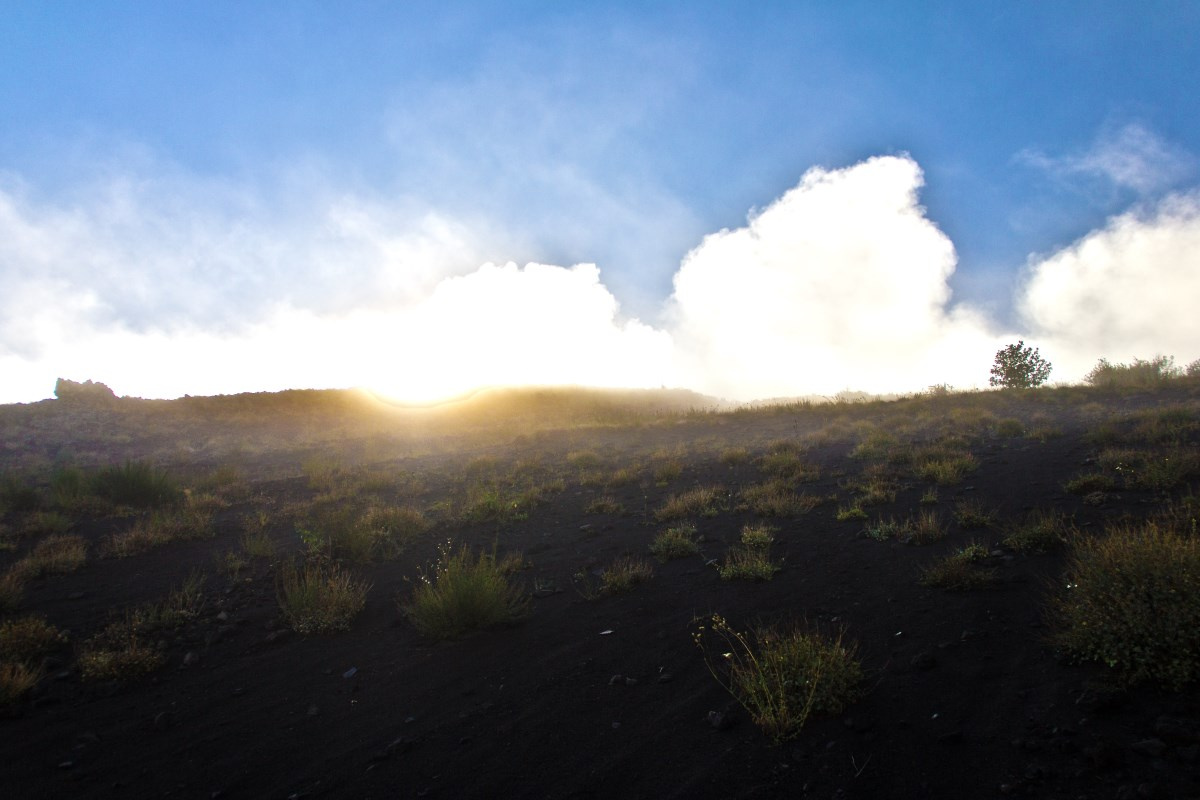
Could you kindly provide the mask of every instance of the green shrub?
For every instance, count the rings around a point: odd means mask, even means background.
[[[454,552],[448,543],[440,548],[440,557],[431,574],[422,571],[409,600],[401,604],[401,611],[422,634],[437,639],[450,638],[476,629],[514,623],[525,616],[529,609],[529,598],[520,588],[512,584],[497,564],[495,554],[482,553],[476,558],[472,558],[469,548],[464,545]]]
[[[292,629],[300,634],[323,633],[349,629],[351,621],[364,608],[366,595],[371,587],[367,583],[354,580],[350,574],[337,565],[311,560],[298,566],[294,561],[286,562],[281,569],[277,585],[277,599],[285,620]]]
[[[863,672],[852,645],[846,644],[842,632],[831,638],[798,626],[782,629],[763,627],[748,635],[735,631],[722,617],[714,615],[708,626],[701,626],[692,637],[704,654],[709,671],[740,703],[764,732],[777,742],[796,736],[812,714],[838,714],[859,696]]]
[[[1099,388],[1114,389],[1141,389],[1152,388],[1182,376],[1183,371],[1175,367],[1173,357],[1159,355],[1150,360],[1135,359],[1131,364],[1111,363],[1102,358],[1097,364],[1083,379],[1088,383]]]
[[[144,461],[127,461],[122,465],[105,467],[91,477],[91,490],[97,495],[115,504],[143,508],[159,507],[178,501],[182,496],[182,492],[177,484],[166,471],[159,469]]]
[[[1052,369],[1052,364],[1041,358],[1038,349],[1023,345],[1024,341],[1019,341],[997,351],[989,380],[991,386],[1022,389],[1037,387],[1046,382]]]
[[[1063,589],[1052,605],[1058,625],[1057,644],[1068,654],[1080,660],[1099,662],[1111,668],[1124,684],[1150,682],[1177,689],[1200,677],[1200,539],[1148,523],[1139,527],[1125,526],[1113,528],[1098,539],[1077,537],[1063,579]]]

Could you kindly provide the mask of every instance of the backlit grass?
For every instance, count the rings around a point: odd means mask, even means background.
[[[653,567],[643,559],[631,556],[624,556],[618,558],[601,573],[601,591],[606,594],[615,594],[629,591],[639,584],[649,580],[653,577]]]
[[[922,585],[953,590],[966,590],[993,583],[994,577],[990,572],[979,569],[977,565],[988,558],[988,549],[980,543],[972,543],[937,561],[923,571],[921,581]]]
[[[76,535],[54,535],[45,538],[36,544],[31,553],[14,564],[11,570],[21,581],[51,575],[71,573],[81,568],[87,560],[87,545],[83,537]]]
[[[1073,526],[1065,515],[1050,510],[1043,509],[1034,511],[1013,525],[1001,543],[1006,547],[1016,552],[1031,554],[1044,553],[1059,547],[1070,539],[1074,532]]]
[[[56,649],[67,641],[66,635],[56,627],[48,623],[43,616],[27,616],[21,618],[7,620],[0,625],[0,661],[31,663]]]
[[[440,548],[439,560],[430,571],[420,573],[410,596],[401,602],[400,611],[424,635],[437,639],[454,637],[476,629],[512,624],[526,616],[529,610],[529,597],[521,588],[513,584],[497,563],[495,554],[482,552],[474,558],[466,544],[455,550],[448,543]]]
[[[294,561],[284,562],[277,579],[277,601],[284,619],[290,628],[301,634],[319,634],[348,630],[353,619],[364,607],[370,584],[355,580],[349,572],[339,565],[313,560],[298,564]]]
[[[843,633],[830,637],[799,626],[781,628],[762,627],[751,633],[738,632],[721,616],[715,615],[694,633],[693,638],[704,654],[709,671],[738,701],[764,733],[777,742],[795,737],[813,714],[839,714],[859,696],[863,673],[853,644],[846,642]]]
[[[714,486],[696,488],[679,494],[671,495],[663,505],[653,514],[658,522],[667,522],[694,517],[712,517],[719,513],[724,497],[724,490]]]

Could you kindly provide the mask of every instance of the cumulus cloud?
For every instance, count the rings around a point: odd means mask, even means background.
[[[919,166],[909,157],[878,157],[842,170],[811,169],[796,187],[750,219],[746,227],[712,234],[686,256],[675,278],[670,315],[683,370],[698,388],[739,399],[811,393],[832,393],[848,388],[880,392],[920,389],[944,381],[966,386],[978,382],[978,365],[994,342],[979,315],[967,308],[951,309],[948,281],[957,263],[952,243],[925,215],[916,195],[924,180]]]
[[[1017,303],[1024,320],[1045,351],[1055,353],[1056,379],[1079,380],[1100,356],[1123,362],[1164,354],[1190,360],[1200,354],[1200,315],[1196,314],[1195,299],[1200,296],[1200,192],[1169,196],[1146,211],[1125,213],[1061,251],[1030,263]]]
[[[1140,195],[1148,195],[1174,186],[1193,175],[1196,166],[1195,159],[1184,150],[1169,143],[1142,124],[1134,122],[1120,127],[1110,127],[1101,132],[1090,148],[1082,153],[1053,157],[1032,149],[1021,153],[1019,159],[1046,171],[1065,181],[1080,179],[1101,180],[1113,187],[1132,190]]]

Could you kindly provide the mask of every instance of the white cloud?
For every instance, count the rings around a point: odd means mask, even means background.
[[[1200,316],[1196,310],[1196,298],[1200,297],[1200,192],[1168,197],[1147,213],[1127,213],[1111,219],[1105,226],[1055,254],[1031,263],[1018,302],[1020,313],[1056,369],[1055,379],[1078,380],[1102,357],[1124,362],[1165,353],[1187,361],[1200,355]]]
[[[943,382],[964,386],[979,383],[980,364],[985,371],[995,344],[978,315],[965,308],[950,310],[948,280],[956,265],[952,242],[926,217],[916,197],[923,180],[919,166],[908,157],[878,157],[842,170],[811,169],[796,188],[750,219],[747,227],[710,235],[685,258],[676,278],[670,313],[685,372],[697,388],[740,399],[810,393],[830,394],[848,388],[880,392],[912,390]]]
[[[1110,127],[1102,131],[1086,152],[1058,157],[1051,157],[1037,151],[1026,151],[1018,155],[1020,159],[1067,181],[1078,178],[1102,180],[1115,187],[1129,189],[1143,195],[1159,192],[1186,180],[1195,172],[1196,160],[1189,153],[1169,143],[1143,125],[1135,122],[1119,127]]]

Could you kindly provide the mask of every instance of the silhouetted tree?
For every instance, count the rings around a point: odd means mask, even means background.
[[[997,351],[989,380],[990,385],[1006,388],[1031,388],[1039,386],[1047,380],[1052,368],[1049,362],[1041,358],[1037,349],[1025,346],[1022,339]]]

